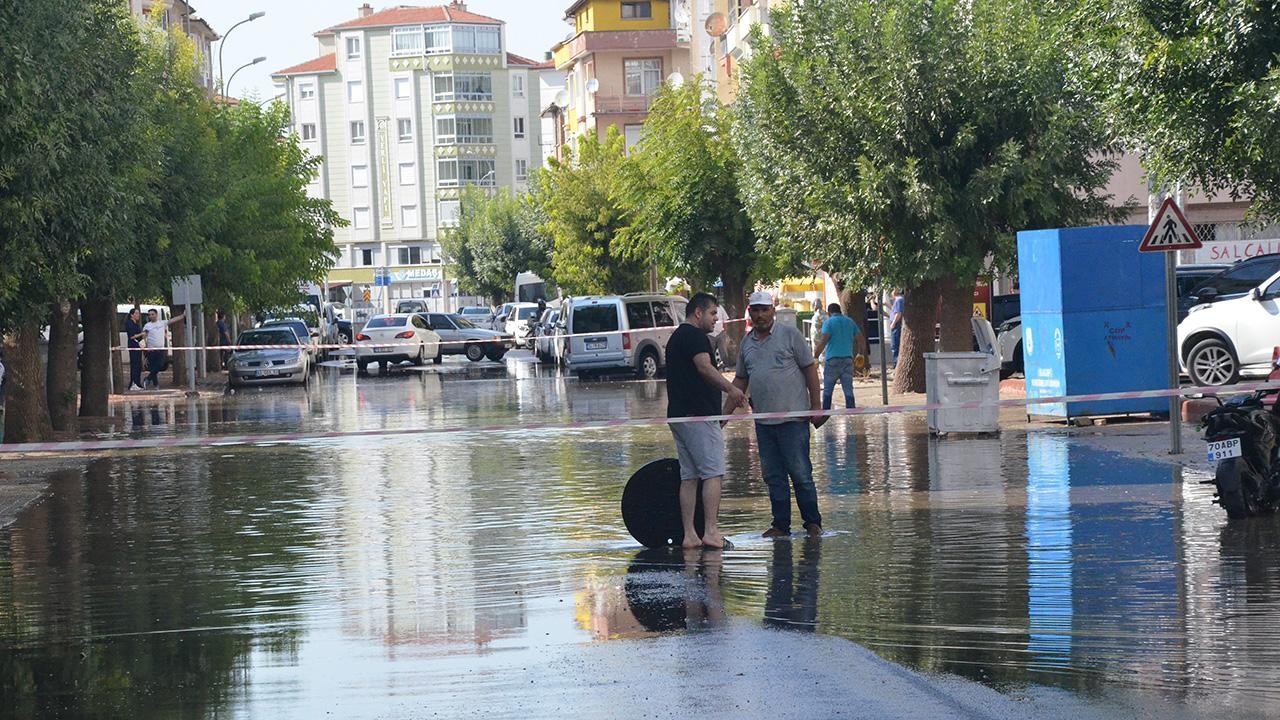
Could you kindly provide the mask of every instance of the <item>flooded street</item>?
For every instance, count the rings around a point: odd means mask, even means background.
[[[623,485],[635,468],[675,451],[663,426],[560,432],[544,430],[354,438],[262,447],[216,447],[217,434],[460,426],[660,416],[666,408],[662,383],[570,380],[517,360],[483,369],[450,360],[443,368],[359,377],[328,372],[310,387],[246,391],[226,399],[147,401],[119,406],[127,436],[208,434],[209,448],[110,453],[50,475],[51,493],[0,534],[0,714],[7,717],[768,717],[788,709],[813,717],[955,716],[1264,717],[1280,699],[1280,518],[1228,524],[1199,473],[1106,452],[1055,430],[977,439],[929,439],[921,416],[837,418],[814,434],[813,461],[827,533],[820,539],[764,540],[770,509],[748,424],[731,424],[722,523],[735,548],[691,555],[644,550],[628,536],[618,511]]]

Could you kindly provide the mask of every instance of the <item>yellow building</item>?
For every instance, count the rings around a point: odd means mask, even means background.
[[[552,47],[555,68],[567,73],[566,90],[547,112],[556,120],[556,138],[571,145],[576,138],[590,131],[603,134],[609,126],[615,126],[626,136],[629,146],[637,141],[652,98],[664,81],[690,75],[693,70],[691,62],[692,20],[688,1],[646,0],[579,0],[567,9],[565,18],[572,26],[570,37]]]

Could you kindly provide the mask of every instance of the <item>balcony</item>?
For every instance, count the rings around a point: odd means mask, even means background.
[[[594,115],[617,114],[647,114],[652,100],[652,96],[620,96],[596,95],[594,99]]]
[[[770,30],[768,12],[756,4],[741,9],[737,17],[732,19],[733,23],[727,31],[724,37],[725,53],[737,60],[750,55],[749,41],[752,27],[760,23],[767,36]]]
[[[678,42],[675,30],[632,30],[630,31],[597,31],[580,33],[556,49],[555,58],[557,67],[562,68],[570,62],[592,53],[612,51],[616,52],[629,51],[660,51],[689,47],[688,42]]]

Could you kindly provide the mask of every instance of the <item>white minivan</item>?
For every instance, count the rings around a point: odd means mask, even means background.
[[[688,301],[684,297],[643,293],[634,293],[620,296],[579,297],[567,302],[566,316],[563,320],[564,331],[570,335],[565,345],[565,361],[567,369],[581,377],[608,371],[631,370],[644,379],[654,379],[665,367],[666,343],[677,326],[683,321]]]

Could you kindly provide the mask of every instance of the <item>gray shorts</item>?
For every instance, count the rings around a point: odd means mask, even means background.
[[[677,450],[682,480],[706,479],[723,476],[725,472],[725,444],[720,421],[704,421],[698,422],[677,423],[669,426],[674,437]]]

